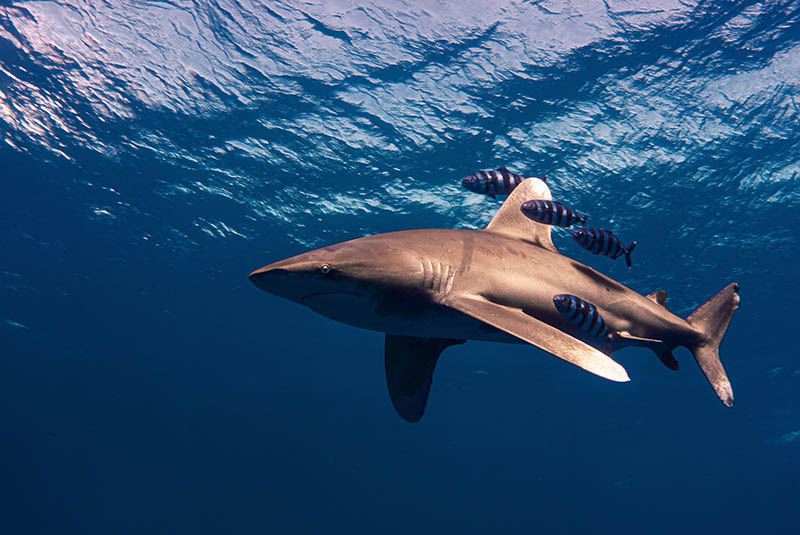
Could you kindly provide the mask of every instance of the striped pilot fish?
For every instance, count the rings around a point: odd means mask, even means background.
[[[594,254],[601,254],[615,259],[624,254],[627,266],[632,267],[630,255],[636,246],[636,241],[633,242],[626,248],[619,239],[611,231],[594,228],[581,228],[572,232],[572,237],[580,246]]]
[[[470,191],[487,195],[495,199],[497,194],[509,195],[525,178],[515,173],[511,172],[506,167],[501,167],[495,170],[481,171],[472,174],[462,180],[462,185]]]
[[[558,311],[571,323],[590,335],[600,339],[605,339],[610,342],[615,338],[609,331],[608,327],[596,307],[596,306],[576,296],[568,294],[558,294],[553,297],[553,301]]]
[[[522,203],[521,210],[524,215],[540,223],[564,227],[568,227],[576,223],[586,224],[586,215],[581,216],[556,201],[539,199],[537,200],[530,200]]]

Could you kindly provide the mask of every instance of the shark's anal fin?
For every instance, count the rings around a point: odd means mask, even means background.
[[[463,344],[466,340],[409,337],[386,334],[385,341],[385,368],[387,383],[393,406],[399,415],[408,422],[418,422],[425,410],[435,367],[441,352],[451,345]]]
[[[639,337],[632,335],[625,331],[614,332],[612,336],[615,341],[627,341],[639,346],[646,347],[654,351],[663,364],[671,370],[676,371],[679,369],[679,364],[671,352],[674,347],[661,340]]]
[[[534,221],[523,214],[520,207],[526,200],[543,199],[549,200],[552,198],[548,187],[543,180],[531,177],[523,181],[512,191],[487,227],[486,230],[525,240],[551,251],[558,253],[551,239],[551,226],[539,223]]]
[[[671,370],[678,371],[680,367],[678,362],[673,355],[671,348],[665,345],[660,351],[656,351],[656,354],[663,364]]]
[[[480,296],[449,294],[443,304],[510,334],[576,366],[610,380],[622,382],[630,380],[626,371],[622,366],[600,351],[556,328],[525,313],[519,309],[494,303]]]

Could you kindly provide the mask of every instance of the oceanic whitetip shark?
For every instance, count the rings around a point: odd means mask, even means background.
[[[249,277],[258,288],[306,306],[327,317],[346,324],[385,333],[385,369],[390,396],[395,409],[405,421],[418,421],[424,413],[436,363],[443,349],[472,340],[531,344],[582,369],[614,381],[629,381],[627,373],[610,355],[627,346],[648,346],[671,370],[679,367],[671,351],[678,346],[689,348],[722,403],[733,407],[732,389],[717,351],[739,302],[737,283],[731,283],[684,320],[666,308],[666,292],[659,290],[645,297],[597,271],[559,253],[551,239],[551,227],[527,218],[520,210],[521,203],[533,199],[551,199],[549,188],[541,179],[529,178],[514,189],[485,230],[449,229],[419,229],[373,235],[315,250],[253,270]],[[574,295],[595,306],[612,336],[600,339],[574,325],[555,306],[554,297],[560,294]]]

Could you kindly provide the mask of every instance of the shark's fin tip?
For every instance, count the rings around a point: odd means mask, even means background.
[[[540,178],[531,177],[524,180],[512,191],[485,230],[528,241],[553,252],[558,252],[552,241],[551,234],[551,226],[533,221],[520,212],[520,205],[526,201],[536,199],[552,199],[549,188]]]

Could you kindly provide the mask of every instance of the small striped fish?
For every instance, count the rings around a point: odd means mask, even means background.
[[[581,216],[556,201],[539,199],[524,202],[521,206],[522,213],[536,222],[564,227],[568,227],[576,223],[586,224],[586,216]]]
[[[520,175],[516,174],[503,167],[501,167],[496,170],[480,171],[472,174],[462,180],[462,185],[471,192],[485,194],[495,199],[498,194],[509,195],[515,187],[521,183],[525,178]]]
[[[632,267],[630,255],[636,246],[636,241],[633,242],[626,248],[619,239],[611,231],[594,228],[583,228],[573,231],[572,236],[575,241],[582,247],[594,254],[601,254],[615,259],[624,254],[627,266]]]
[[[590,335],[599,338],[604,338],[610,342],[613,336],[609,331],[608,327],[594,305],[576,296],[567,294],[559,294],[553,297],[554,304],[559,312],[571,323]]]

